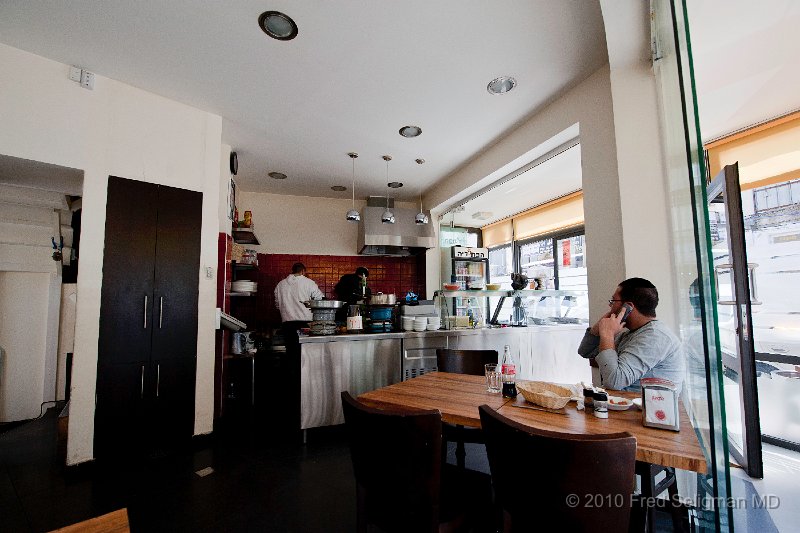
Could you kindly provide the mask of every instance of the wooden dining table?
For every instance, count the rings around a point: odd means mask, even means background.
[[[443,421],[472,427],[480,427],[479,406],[485,404],[507,417],[528,426],[551,431],[576,434],[602,434],[626,432],[637,438],[636,461],[703,473],[707,473],[707,463],[685,408],[680,403],[680,432],[642,426],[642,412],[635,408],[622,411],[609,410],[607,419],[596,418],[592,411],[577,410],[575,402],[571,402],[562,410],[553,412],[514,405],[518,403],[526,405],[521,396],[516,400],[503,398],[500,394],[487,392],[485,377],[441,372],[433,372],[405,381],[361,394],[357,399],[369,406],[379,408],[433,409],[441,411]],[[620,391],[609,391],[612,395],[635,399],[639,394]]]

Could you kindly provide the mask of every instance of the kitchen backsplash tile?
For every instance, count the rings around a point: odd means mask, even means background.
[[[308,255],[303,254],[258,254],[258,271],[236,272],[237,279],[247,279],[258,282],[258,292],[252,297],[234,298],[232,314],[248,324],[248,329],[259,329],[278,326],[280,322],[280,316],[274,304],[274,289],[278,282],[291,272],[292,265],[296,262],[302,262],[306,267],[308,277],[315,281],[327,298],[335,299],[334,288],[343,274],[354,272],[357,267],[363,266],[370,270],[369,285],[373,292],[395,293],[400,299],[408,290],[419,294],[424,293],[425,283],[425,255],[404,258],[384,257]]]

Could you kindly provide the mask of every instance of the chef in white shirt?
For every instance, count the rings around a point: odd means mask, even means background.
[[[294,351],[299,345],[297,330],[308,326],[308,322],[312,319],[312,313],[302,302],[312,300],[321,300],[324,296],[315,282],[305,276],[306,269],[303,263],[298,262],[293,265],[291,274],[279,282],[274,291],[276,306],[280,312],[282,323],[282,328],[287,349]]]

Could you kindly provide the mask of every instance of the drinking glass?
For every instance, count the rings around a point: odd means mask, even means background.
[[[495,364],[485,364],[485,373],[487,384],[487,392],[494,393],[499,393],[501,390],[501,374],[500,370],[499,365]]]

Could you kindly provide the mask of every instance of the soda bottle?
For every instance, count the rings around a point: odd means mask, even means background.
[[[513,358],[511,354],[509,345],[504,345],[504,352],[501,367],[501,374],[503,383],[502,388],[502,396],[508,398],[514,398],[517,396],[516,379],[516,366]]]

